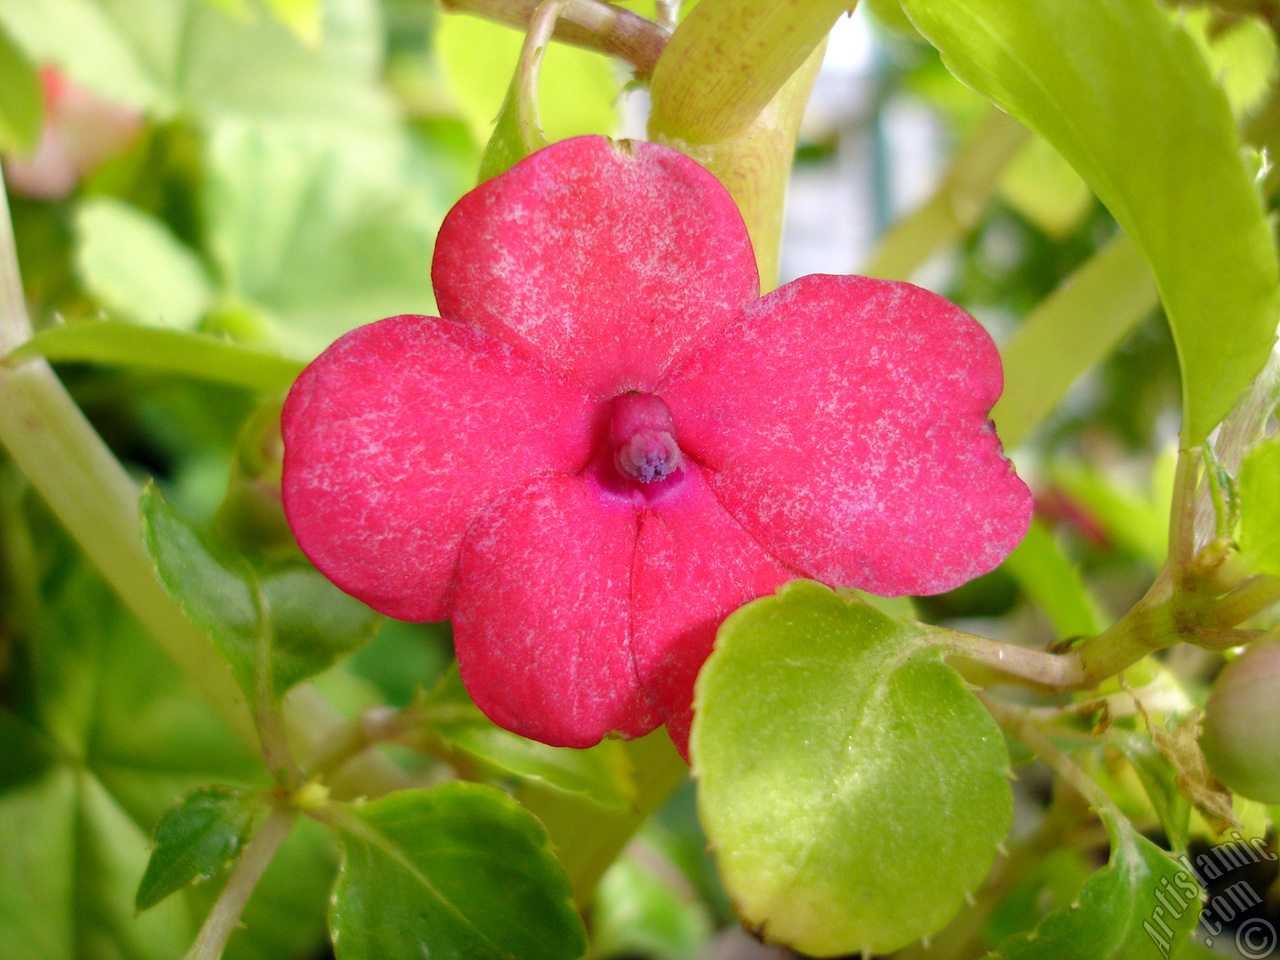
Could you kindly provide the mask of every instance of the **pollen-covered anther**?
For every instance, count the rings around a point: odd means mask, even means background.
[[[614,464],[622,476],[641,483],[649,483],[666,479],[680,467],[682,455],[676,441],[674,423],[670,410],[662,399],[652,394],[628,393],[614,399],[610,418],[609,441],[613,451]]]
[[[680,466],[681,453],[671,434],[664,431],[642,430],[634,435],[630,442],[615,450],[615,464],[621,473],[642,483],[664,480]]]

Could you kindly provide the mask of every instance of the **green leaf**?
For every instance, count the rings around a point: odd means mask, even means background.
[[[429,313],[435,308],[429,273],[435,233],[446,209],[468,185],[445,176],[418,144],[398,134],[352,137],[342,131],[252,122],[220,122],[206,141],[207,178],[203,196],[210,252],[231,295],[266,310],[270,316],[269,338],[287,354],[308,360],[345,331],[384,317],[407,313]]]
[[[373,3],[328,3],[335,12],[321,46],[307,46],[273,16],[241,16],[203,0],[113,0],[109,4],[85,0],[6,0],[0,7],[0,18],[35,61],[56,63],[81,85],[109,101],[144,108],[159,116],[252,117],[342,124],[349,129],[378,129],[394,122],[395,112],[390,97],[376,85],[381,57],[379,12]]]
[[[518,74],[513,80],[507,96],[503,102],[492,131],[481,157],[478,180],[483,181],[495,177],[509,169],[531,153],[520,125],[520,112],[518,103],[520,82]],[[540,130],[531,130],[534,150],[546,146],[547,142]]]
[[[1179,21],[1188,31],[1205,57],[1211,73],[1223,88],[1235,116],[1245,115],[1257,107],[1266,95],[1276,73],[1277,58],[1276,37],[1261,18],[1244,16],[1224,24],[1207,5],[1199,8],[1186,8],[1180,11]]]
[[[311,567],[286,567],[264,571],[258,575],[259,596],[270,623],[273,647],[272,652],[273,687],[277,697],[296,684],[328,668],[339,659],[367,643],[381,626],[382,617],[362,603],[347,595]]]
[[[40,134],[43,114],[43,95],[39,77],[34,67],[5,31],[0,28],[0,152],[27,154],[36,146]]]
[[[572,960],[584,954],[585,933],[571,902],[569,882],[550,852],[544,830],[535,819],[501,791],[475,784],[451,783],[431,791],[407,790],[350,809],[337,823],[344,850],[343,866],[334,894],[330,923],[337,960],[380,960],[403,957],[456,957],[471,960]]]
[[[1178,772],[1168,758],[1157,749],[1149,736],[1137,734],[1114,726],[1107,731],[1108,742],[1119,750],[1129,762],[1142,785],[1172,848],[1176,850],[1186,850],[1191,805],[1179,790]]]
[[[1280,437],[1272,437],[1258,444],[1247,452],[1242,462],[1239,480],[1240,518],[1240,547],[1247,560],[1260,572],[1280,577]]]
[[[236,859],[249,836],[255,815],[253,796],[245,791],[227,787],[214,786],[200,788],[186,795],[160,819],[155,831],[155,845],[135,897],[136,908],[140,911],[148,909],[183,887],[212,878],[220,873]]]
[[[536,781],[556,791],[582,798],[601,808],[617,810],[632,807],[636,798],[630,767],[620,741],[607,739],[589,750],[548,746],[503,730],[491,721],[473,704],[462,683],[455,664],[441,679],[434,689],[419,700],[427,735],[442,740],[454,763],[495,779],[519,778]]]
[[[904,0],[904,6],[919,30],[940,50],[951,71],[1051,142],[1094,189],[1151,264],[1172,330],[1183,370],[1184,445],[1197,445],[1225,414],[1264,363],[1273,342],[1280,299],[1275,252],[1258,197],[1239,153],[1240,145],[1228,105],[1191,40],[1153,0],[1084,0],[1066,5],[1053,0]],[[1221,323],[1231,317],[1231,337],[1223,337]]]
[[[1138,832],[1119,813],[1099,811],[1112,841],[1108,865],[1094,873],[1083,885],[1075,903],[1048,916],[1031,932],[1014,935],[1001,944],[988,960],[1166,960],[1172,947],[1181,944],[1199,920],[1201,890],[1193,875]]]
[[[630,956],[663,958],[667,960],[693,960],[704,948],[714,928],[707,907],[661,874],[674,868],[656,851],[644,848],[642,857],[625,853],[612,865],[601,880],[592,907],[592,946],[597,956]],[[658,864],[658,870],[646,869],[645,862]]]
[[[300,40],[309,45],[319,44],[322,34],[322,10],[320,0],[265,0],[268,6],[280,22],[296,34]]]
[[[1000,181],[1000,196],[1047,235],[1062,240],[1078,224],[1090,207],[1093,193],[1066,160],[1042,137],[1033,137],[1023,148],[1005,170]]]
[[[234,554],[178,514],[151,485],[143,493],[140,504],[144,523],[144,540],[162,582],[195,623],[207,631],[231,666],[250,702],[257,702],[262,670],[270,670],[269,691],[277,699],[292,685],[331,666],[337,659],[369,641],[381,622],[379,615],[339,590],[312,568],[257,568],[241,555]]]
[[[124,202],[108,197],[95,197],[82,203],[76,213],[76,265],[87,290],[112,312],[140,322],[185,330],[194,328],[214,301],[214,290],[196,255],[176,238],[165,224]]]
[[[897,620],[809,581],[795,581],[735,612],[721,627],[715,651],[699,674],[691,748],[701,817],[729,893],[743,921],[765,937],[817,955],[889,952],[940,929],[984,876],[1011,821],[1011,796],[1004,739],[994,722],[931,643],[926,627]]]
[[[56,326],[43,330],[5,359],[14,364],[37,355],[53,361],[113,364],[186,376],[243,387],[265,393],[281,391],[291,383],[302,370],[304,364],[276,355],[202,334],[107,321],[92,321]]]
[[[0,897],[0,957],[64,960],[116,957],[132,960],[172,960],[185,954],[209,905],[210,893],[202,888],[185,889],[147,912],[137,916],[134,895],[147,864],[153,829],[176,797],[212,781],[247,784],[263,779],[261,763],[229,730],[162,651],[121,608],[104,583],[65,544],[62,557],[41,567],[51,593],[42,599],[41,623],[33,635],[9,634],[11,663],[0,708]],[[274,960],[279,957],[311,955],[323,935],[321,915],[332,868],[323,851],[325,839],[314,832],[287,841],[244,913],[248,928],[233,936],[226,960]],[[38,529],[42,550],[64,538],[48,523]]]
[[[477,144],[488,143],[495,119],[501,113],[524,37],[516,30],[471,16],[447,15],[440,22],[434,38],[437,57],[449,88]],[[539,84],[539,119],[549,141],[585,134],[613,135],[618,122],[616,103],[619,85],[608,59],[598,54],[553,42],[544,54]]]
[[[1033,522],[1024,540],[1005,561],[1005,566],[1027,596],[1040,606],[1059,635],[1065,637],[1094,634],[1102,630],[1102,620],[1076,569],[1057,546],[1051,533],[1038,522]]]

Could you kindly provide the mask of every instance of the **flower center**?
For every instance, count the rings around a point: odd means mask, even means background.
[[[670,411],[665,402],[655,395],[632,392],[618,396],[613,400],[610,413],[609,440],[615,466],[621,475],[642,484],[664,480],[680,467],[682,455],[676,442],[674,422]]]

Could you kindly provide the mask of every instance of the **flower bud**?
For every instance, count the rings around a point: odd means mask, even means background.
[[[69,195],[82,179],[114,155],[124,151],[144,127],[142,115],[136,110],[106,102],[72,81],[56,67],[48,66],[41,70],[45,118],[40,140],[30,157],[6,157],[5,176],[11,188],[19,194],[38,199],[60,199]]]
[[[1237,659],[1227,665],[1216,678],[1205,711],[1201,745],[1211,770],[1231,790],[1251,799],[1266,803],[1280,803],[1280,639],[1255,642]]]

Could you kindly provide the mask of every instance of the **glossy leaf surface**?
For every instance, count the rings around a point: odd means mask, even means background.
[[[474,784],[452,783],[431,791],[407,790],[346,810],[338,825],[344,848],[344,862],[331,907],[330,921],[337,960],[383,960],[394,957],[429,956],[436,960],[574,960],[585,951],[585,933],[570,900],[569,883],[548,848],[545,832],[535,819],[500,791]]]
[[[428,694],[424,695],[419,704],[424,719],[422,735],[440,739],[453,758],[451,762],[498,780],[514,777],[531,780],[556,791],[586,800],[598,807],[614,810],[627,808],[636,800],[631,768],[620,741],[608,739],[589,749],[552,747],[503,730],[482,714],[467,694],[454,665]]]
[[[219,873],[235,860],[248,837],[254,816],[250,795],[244,791],[227,787],[204,787],[187,794],[160,819],[155,831],[155,846],[135,898],[137,909],[145,910],[187,885],[209,879]]]
[[[89,291],[111,311],[139,322],[185,330],[194,329],[215,298],[212,285],[194,252],[181,243],[163,223],[129,204],[107,197],[97,197],[80,204],[75,218],[79,243],[76,252],[78,272]]]
[[[15,362],[33,356],[42,356],[50,360],[123,366],[191,377],[238,386],[266,393],[282,390],[301,372],[302,364],[271,353],[201,334],[107,321],[79,323],[50,327],[40,332],[10,356]]]
[[[298,567],[258,570],[245,559],[229,551],[183,518],[153,487],[144,492],[141,503],[145,541],[165,588],[181,603],[191,619],[210,633],[251,701],[256,701],[262,670],[269,670],[269,693],[278,698],[291,686],[331,666],[338,658],[366,643],[380,625],[380,618],[361,603],[344,594],[311,568]]]
[[[1228,104],[1192,41],[1153,0],[1085,0],[1067,5],[1047,0],[905,0],[903,5],[917,27],[940,51],[952,72],[1050,141],[1093,188],[1151,264],[1177,345],[1183,373],[1183,443],[1198,444],[1222,417],[1263,364],[1274,338],[1278,309],[1276,257],[1260,203],[1239,154],[1239,143]],[[1223,336],[1221,323],[1231,317],[1231,336]],[[1190,185],[1212,183],[1214,189],[1194,189]]]
[[[1280,474],[1280,438],[1270,438],[1249,451],[1242,462],[1239,480],[1239,493],[1241,502],[1240,531],[1240,545],[1243,552],[1260,572],[1280,577],[1280,485],[1275,481]]]
[[[940,929],[984,876],[1011,821],[1008,760],[1000,730],[920,629],[809,581],[792,581],[774,596],[755,601],[731,616],[720,629],[716,650],[699,676],[692,750],[701,819],[718,859],[725,885],[745,923],[766,937],[815,955],[887,952]]]
[[[1111,837],[1112,848],[1108,864],[1087,879],[1073,905],[1048,915],[1032,932],[1016,935],[1004,941],[988,960],[1166,960],[1172,946],[1180,945],[1198,921],[1200,888],[1193,876],[1116,813],[1099,811]]]

